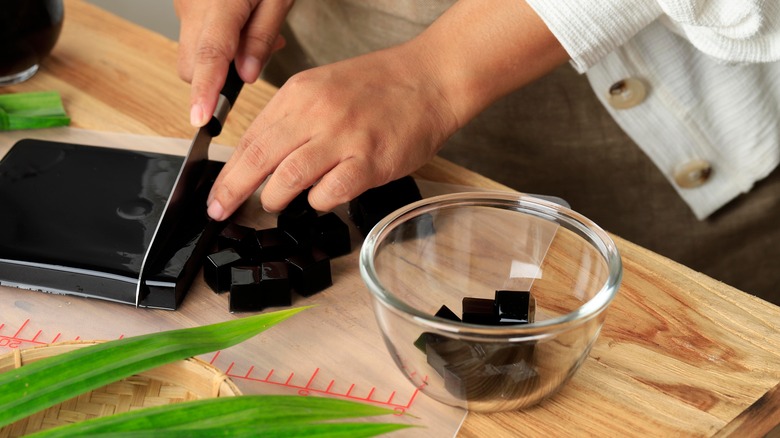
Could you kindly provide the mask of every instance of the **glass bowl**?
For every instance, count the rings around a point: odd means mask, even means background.
[[[586,358],[604,322],[605,311],[617,293],[622,275],[622,262],[613,241],[600,227],[580,214],[554,203],[516,193],[494,192],[471,192],[436,196],[402,207],[379,222],[368,234],[360,252],[360,273],[370,292],[376,319],[390,354],[401,371],[422,392],[443,403],[483,413],[527,408],[556,393],[575,373]]]

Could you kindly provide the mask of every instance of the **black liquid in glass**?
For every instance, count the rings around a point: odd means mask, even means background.
[[[0,77],[10,76],[24,71],[39,63],[47,56],[54,46],[59,36],[63,22],[63,5],[62,0],[0,0]]]
[[[22,140],[13,146],[0,163],[0,284],[50,292],[72,294],[134,304],[140,266],[184,158],[179,156],[34,140]],[[180,304],[200,266],[218,225],[208,220],[205,211],[205,199],[222,163],[208,162],[197,195],[190,199],[174,235],[146,283],[150,292],[140,304],[146,307],[174,309]]]

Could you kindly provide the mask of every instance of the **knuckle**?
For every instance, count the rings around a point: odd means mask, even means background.
[[[236,190],[236,188],[231,180],[227,179],[219,186],[217,191],[215,194],[215,198],[219,200],[221,204],[225,207],[229,207],[238,201],[239,195]]]
[[[281,88],[280,91],[290,92],[293,95],[300,93],[307,85],[310,82],[308,78],[308,73],[306,71],[295,74],[288,79]]]
[[[324,180],[318,184],[321,196],[317,199],[324,203],[325,198],[330,199],[332,203],[337,204],[350,201],[353,196],[352,190],[359,186],[356,183],[358,180],[353,172],[339,172]]]
[[[237,10],[242,11],[247,14],[251,12],[256,7],[258,2],[253,0],[243,0],[240,5],[236,3],[235,8],[236,6]]]
[[[389,182],[392,178],[396,170],[393,159],[388,156],[388,149],[382,146],[376,139],[367,137],[360,144],[366,145],[364,149],[359,156],[354,156],[354,162],[351,168],[352,177],[360,179],[373,187]],[[404,160],[404,157],[399,158]]]
[[[202,64],[212,64],[224,61],[228,61],[230,57],[227,49],[211,42],[205,42],[198,47],[195,52],[195,57],[198,62]]]
[[[263,169],[268,165],[270,157],[260,142],[255,137],[255,139],[243,137],[236,148],[241,154],[241,160],[244,161],[244,165],[253,169]]]
[[[374,182],[378,186],[392,181],[397,178],[398,171],[395,165],[396,161],[390,158],[385,158],[383,165],[375,166],[374,170],[372,173],[376,178]]]
[[[291,157],[281,163],[274,172],[282,188],[286,190],[294,190],[299,188],[306,182],[307,170],[307,166],[299,160]]]
[[[259,47],[269,50],[273,47],[277,39],[277,35],[273,33],[261,31],[257,31],[248,32],[245,36],[245,43],[250,47],[256,48]]]

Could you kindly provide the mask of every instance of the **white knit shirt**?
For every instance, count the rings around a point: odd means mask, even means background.
[[[595,92],[617,122],[656,164],[699,219],[703,219],[740,194],[749,191],[755,182],[767,176],[780,163],[780,0],[527,0],[566,49],[576,70],[586,73]],[[625,108],[616,108],[610,100],[610,89],[629,78],[641,84],[645,96]],[[679,182],[680,173],[696,168],[705,162],[707,172],[698,183],[683,184]]]

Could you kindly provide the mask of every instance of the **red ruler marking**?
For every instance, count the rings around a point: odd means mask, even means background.
[[[12,335],[4,335],[0,334],[0,348],[7,348],[14,349],[23,348],[26,344],[39,345],[43,345],[55,342],[61,336],[60,332],[56,334],[52,341],[44,341],[40,339],[41,335],[43,334],[43,330],[38,330],[32,338],[25,338],[22,334],[30,322],[30,319],[26,319]],[[0,330],[6,328],[6,324],[2,323],[0,326]]]
[[[335,383],[334,379],[329,380],[327,386],[323,388],[318,388],[315,382],[321,371],[318,367],[309,375],[304,384],[298,384],[294,382],[296,374],[292,372],[281,380],[274,380],[275,369],[270,369],[264,377],[252,376],[256,369],[252,364],[246,373],[233,372],[236,367],[236,362],[230,362],[225,374],[234,379],[280,386],[297,390],[298,394],[304,396],[312,394],[316,394],[348,399],[390,407],[396,411],[398,415],[402,414],[411,407],[422,387],[427,386],[427,376],[423,379],[423,383],[418,387],[414,389],[407,403],[394,402],[399,392],[393,390],[387,399],[379,399],[375,398],[377,388],[372,386],[364,397],[354,393],[358,390],[356,383],[351,383],[345,392],[336,391],[334,387]],[[216,352],[209,363],[213,365],[221,352]]]
[[[32,337],[25,337],[23,334],[24,331],[29,331],[31,320],[27,318],[17,329],[13,335],[4,335],[0,334],[0,348],[8,348],[13,349],[24,348],[27,344],[38,345],[42,345],[51,344],[59,341],[62,336],[62,332],[57,332],[51,340],[44,340],[40,337],[44,335],[44,329],[38,329]],[[4,323],[0,323],[0,331],[8,326]],[[77,336],[72,340],[80,340],[81,336]],[[124,338],[124,333],[118,337],[120,339]]]
[[[311,376],[305,387],[305,388],[309,388],[312,384],[316,376],[319,371],[319,368],[317,368],[313,374]]]
[[[399,416],[411,407],[421,388],[427,385],[427,376],[423,379],[423,383],[419,387],[415,388],[406,404],[397,403],[393,402],[398,392],[393,391],[387,400],[378,400],[374,398],[376,387],[371,387],[365,398],[352,393],[356,388],[356,384],[352,382],[346,392],[341,392],[334,390],[335,380],[331,379],[325,389],[315,388],[315,381],[321,369],[317,367],[302,386],[292,382],[296,374],[292,371],[284,381],[278,381],[272,380],[275,370],[271,368],[264,378],[252,377],[256,367],[252,364],[244,375],[232,373],[236,363],[232,361],[225,372],[231,378],[282,386],[298,390],[299,395],[319,394],[387,406],[396,410]],[[18,328],[14,334],[10,336],[0,334],[0,349],[4,347],[12,349],[22,348],[26,344],[43,345],[59,341],[62,336],[62,332],[57,332],[50,342],[39,339],[44,333],[41,328],[30,338],[24,338],[22,334],[31,322],[28,318]],[[208,363],[214,365],[221,352],[217,351]],[[4,323],[0,323],[0,331],[8,327]],[[81,336],[76,336],[73,340],[79,340]],[[118,337],[124,339],[124,333]]]
[[[16,338],[17,338],[29,322],[31,320],[27,319],[19,328],[16,333],[11,337]]]

